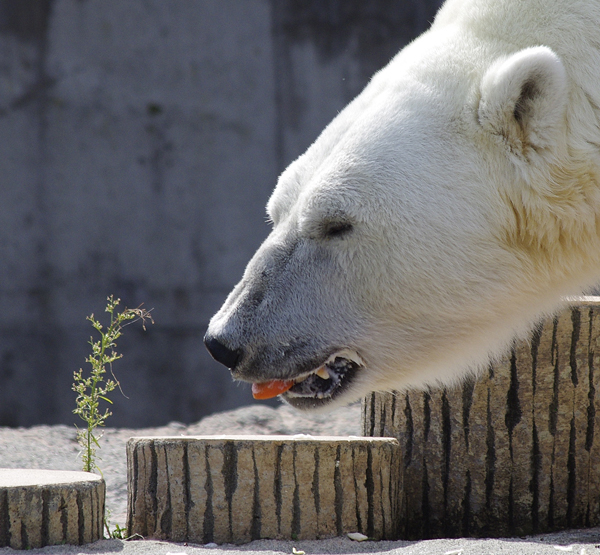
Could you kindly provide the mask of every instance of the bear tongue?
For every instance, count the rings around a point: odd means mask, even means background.
[[[293,380],[272,380],[268,382],[256,383],[252,383],[252,394],[255,399],[269,399],[277,396],[289,390],[295,383]]]

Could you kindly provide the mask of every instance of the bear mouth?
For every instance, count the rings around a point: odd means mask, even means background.
[[[333,354],[319,367],[294,379],[294,385],[280,395],[287,403],[298,409],[312,409],[326,405],[340,396],[350,387],[355,377],[364,366],[362,359],[355,351],[344,349]]]

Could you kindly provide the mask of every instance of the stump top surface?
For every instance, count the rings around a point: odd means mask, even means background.
[[[173,443],[184,442],[208,442],[221,443],[230,441],[244,443],[311,443],[320,444],[331,443],[338,444],[342,443],[369,444],[397,444],[398,442],[395,438],[387,437],[341,436],[315,436],[299,434],[297,435],[216,435],[194,436],[146,436],[132,437],[129,441],[137,442],[142,441],[165,442]]]
[[[93,483],[102,481],[102,477],[92,473],[84,472],[32,469],[0,469],[0,487],[26,487],[37,486],[60,485],[79,483],[86,482]]]
[[[567,307],[571,307],[575,308],[580,307],[596,307],[600,306],[600,296],[576,296],[564,298],[567,304]]]

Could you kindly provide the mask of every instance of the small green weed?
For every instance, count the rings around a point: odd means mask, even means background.
[[[104,524],[107,534],[107,539],[115,539],[126,540],[130,538],[126,534],[127,530],[125,527],[121,527],[119,524],[115,524],[114,529],[111,530],[111,513],[110,509],[106,508],[105,511]]]
[[[113,413],[107,408],[103,413],[99,408],[100,400],[112,404],[108,396],[116,388],[121,386],[112,371],[112,363],[123,356],[115,351],[116,341],[122,334],[122,328],[126,322],[132,320],[141,321],[144,329],[147,320],[154,324],[150,312],[142,308],[132,309],[127,309],[115,314],[116,308],[120,304],[120,299],[115,299],[112,295],[107,298],[108,303],[105,310],[110,314],[110,325],[105,329],[99,321],[95,319],[93,314],[87,318],[100,335],[100,339],[96,342],[91,337],[92,354],[86,360],[92,367],[91,374],[84,378],[82,369],[74,373],[74,381],[72,389],[77,393],[75,414],[79,416],[86,424],[86,428],[77,430],[77,439],[82,449],[83,470],[89,472],[97,470],[101,473],[96,461],[96,449],[100,447],[98,441],[103,435],[96,435],[96,428],[104,426],[106,419]],[[106,366],[110,366],[112,378],[105,380]]]
[[[127,539],[126,533],[127,529],[117,524],[115,524],[115,529],[110,533],[110,537],[113,539],[119,539],[123,540]]]
[[[77,428],[77,439],[82,449],[81,453],[84,471],[89,472],[96,470],[102,474],[97,462],[96,448],[100,448],[99,441],[103,434],[97,435],[96,428],[104,426],[106,420],[112,413],[107,407],[103,413],[99,408],[101,400],[113,404],[108,395],[120,385],[112,370],[112,363],[123,357],[115,351],[116,341],[122,334],[122,327],[132,320],[141,322],[145,331],[146,320],[154,323],[150,312],[142,308],[126,309],[119,313],[115,310],[121,301],[111,296],[107,298],[106,312],[110,313],[110,323],[106,329],[92,314],[86,318],[100,335],[98,342],[90,338],[92,353],[86,360],[92,367],[89,377],[84,377],[82,369],[74,373],[74,382],[72,388],[77,394],[75,413],[87,424],[84,429]],[[104,524],[109,538],[124,539],[125,529],[116,524],[112,532],[109,525],[110,511],[107,509]],[[109,367],[113,379],[105,379],[107,365]]]

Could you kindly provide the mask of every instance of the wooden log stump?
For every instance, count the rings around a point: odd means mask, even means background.
[[[77,545],[93,542],[103,537],[103,527],[105,500],[105,483],[101,477],[91,473],[79,472],[20,469],[0,469],[0,547],[10,547],[14,549],[29,549],[52,545],[68,544]]]
[[[400,483],[397,472],[399,458],[397,441],[389,438],[367,438],[291,436],[208,436],[195,437],[131,438],[127,446],[128,472],[128,534],[175,541],[230,543],[238,544],[262,538],[295,539],[316,539],[332,537],[349,532],[359,532],[376,539],[396,537],[396,489]]]
[[[399,524],[400,537],[410,539],[467,536],[514,536],[569,528],[600,526],[600,297],[586,297],[577,300],[573,307],[541,323],[530,340],[516,343],[510,354],[489,369],[479,380],[467,380],[462,387],[394,394],[372,394],[363,403],[364,435],[390,436],[399,439],[403,460],[401,466],[404,488],[398,490],[404,519]]]

